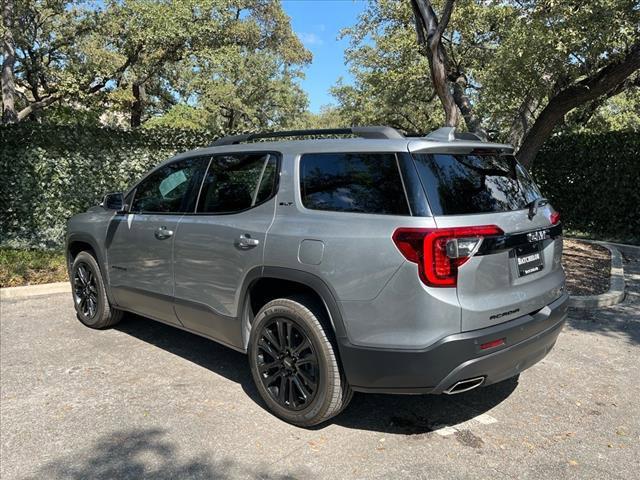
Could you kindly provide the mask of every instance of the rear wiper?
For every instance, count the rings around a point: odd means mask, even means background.
[[[539,197],[527,205],[528,209],[528,219],[532,221],[533,218],[537,213],[538,208],[546,205],[550,202],[545,198],[541,197]]]

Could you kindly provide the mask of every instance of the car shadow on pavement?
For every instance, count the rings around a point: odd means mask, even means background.
[[[396,434],[414,435],[427,433],[448,426],[456,426],[487,412],[509,397],[518,385],[518,376],[503,382],[456,395],[389,395],[356,393],[350,405],[344,412],[334,419],[333,423],[347,428],[368,430]]]
[[[176,445],[165,437],[168,432],[162,429],[134,429],[117,431],[101,437],[86,449],[78,450],[41,466],[36,475],[26,477],[30,479],[73,480],[151,479],[158,480],[189,479],[193,478],[222,480],[239,476],[273,480],[291,478],[291,476],[273,476],[261,471],[255,471],[254,467],[244,467],[229,459],[217,460],[202,455],[185,458],[180,456]]]
[[[426,433],[445,426],[454,426],[483,414],[507,399],[517,386],[519,380],[515,377],[498,384],[455,395],[388,395],[355,393],[353,400],[344,412],[330,421],[315,428],[322,429],[334,424],[349,428],[412,435]],[[114,327],[122,332],[170,352],[241,385],[248,397],[265,409],[265,414],[269,414],[253,383],[246,356],[215,342],[179,329],[135,315],[127,314],[121,323]]]

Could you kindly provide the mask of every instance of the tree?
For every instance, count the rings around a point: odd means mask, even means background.
[[[291,29],[289,20],[276,0],[188,0],[177,2],[166,0],[106,0],[98,10],[90,3],[82,1],[42,0],[19,0],[11,18],[17,54],[14,69],[16,81],[15,88],[3,81],[3,90],[7,90],[17,98],[16,117],[18,121],[41,114],[44,109],[61,100],[72,102],[78,108],[109,110],[118,114],[127,114],[132,127],[140,126],[144,120],[167,110],[177,103],[179,95],[173,85],[185,65],[198,65],[197,58],[209,58],[214,52],[235,46],[245,48],[244,52],[271,52],[288,65],[309,62],[309,55]],[[6,103],[3,109],[11,111],[12,107]]]
[[[307,97],[296,82],[301,72],[279,56],[269,51],[250,51],[244,47],[231,46],[190,58],[177,68],[178,73],[171,83],[175,86],[178,103],[167,114],[151,119],[150,125],[170,125],[174,122],[191,123],[219,134],[226,134],[255,129],[286,128],[292,126],[307,108]],[[193,123],[196,111],[199,120]],[[191,107],[182,107],[189,102]]]
[[[417,47],[411,9],[396,1],[370,2],[359,23],[344,30],[341,35],[352,39],[345,55],[355,82],[348,84],[339,81],[331,90],[338,103],[338,110],[345,123],[353,125],[384,124],[409,132],[424,132],[442,125],[444,118],[443,109],[437,107],[437,96],[431,81],[427,56],[416,54]]]
[[[17,115],[15,109],[15,81],[14,76],[15,54],[15,42],[12,31],[13,30],[14,0],[4,0],[2,12],[2,25],[3,29],[2,42],[3,61],[1,78],[2,84],[2,100],[3,106],[2,117],[3,123],[15,123],[17,120]]]
[[[438,18],[429,0],[411,0],[411,6],[413,11],[418,43],[427,57],[429,62],[432,83],[445,111],[445,125],[456,127],[459,123],[459,111],[449,86],[449,73],[450,69],[448,57],[442,43],[443,34],[449,23],[455,0],[446,0],[442,10],[442,18]]]
[[[388,112],[395,107],[407,110],[407,102],[418,107],[416,112],[407,111],[409,124],[425,124],[420,107],[435,94],[450,106],[452,96],[459,113],[458,124],[478,133],[489,130],[494,138],[510,141],[519,148],[518,155],[524,163],[530,164],[540,146],[575,108],[603,104],[603,100],[626,90],[638,75],[637,45],[640,34],[640,8],[633,0],[594,0],[586,4],[577,0],[559,2],[551,0],[459,0],[455,2],[418,0],[402,3],[389,0],[376,0],[371,2],[355,26],[344,31],[352,40],[347,55],[355,80],[345,104],[344,96],[336,95],[341,109],[349,113],[354,102],[366,102],[360,95],[377,88],[380,99],[398,90],[398,83],[406,87],[402,104],[385,106]],[[422,88],[415,81],[417,58],[427,56],[437,71],[424,80]],[[394,82],[376,80],[381,78],[392,79],[388,58],[396,59]],[[443,68],[446,74],[445,89],[441,86]],[[453,114],[449,113],[447,124],[451,124]],[[338,86],[335,93],[346,93]]]

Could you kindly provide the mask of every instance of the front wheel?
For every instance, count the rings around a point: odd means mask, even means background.
[[[321,423],[336,415],[345,408],[353,394],[345,380],[337,360],[336,351],[320,321],[321,312],[315,308],[312,300],[305,297],[276,299],[266,304],[257,314],[251,329],[248,353],[253,379],[261,396],[273,413],[291,424],[307,427]]]
[[[70,273],[75,310],[78,318],[82,323],[91,328],[102,329],[113,326],[121,320],[123,312],[112,307],[109,303],[98,263],[90,253],[82,250],[74,259]]]

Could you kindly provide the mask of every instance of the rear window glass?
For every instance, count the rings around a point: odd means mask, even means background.
[[[271,198],[275,191],[276,171],[277,165],[275,156],[267,153],[238,153],[214,156],[210,164],[203,183],[197,212],[202,213],[234,213],[249,209]]]
[[[427,194],[433,215],[445,215],[502,212],[527,208],[528,204],[541,196],[538,188],[529,174],[515,159],[512,155],[482,154],[414,154],[417,170]]]
[[[409,215],[409,210],[395,155],[391,153],[320,153],[303,155],[300,163],[301,175],[301,191],[303,204],[306,208],[318,210],[380,214]]]

